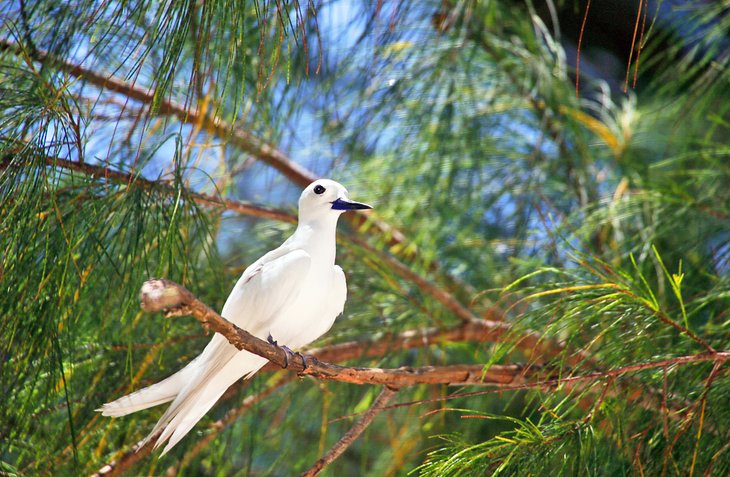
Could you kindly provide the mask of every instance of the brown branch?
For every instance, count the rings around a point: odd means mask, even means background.
[[[45,155],[45,162],[48,166],[61,168],[82,173],[92,177],[96,177],[117,183],[136,186],[149,190],[155,189],[170,192],[174,191],[173,186],[167,182],[150,180],[137,175],[120,171],[104,166],[69,160]],[[292,223],[297,220],[293,214],[259,205],[241,201],[223,198],[203,193],[199,193],[187,190],[186,194],[199,204],[204,205],[222,206],[227,209],[241,214]],[[6,150],[6,156],[0,158],[0,170],[15,165],[7,154],[19,153],[30,145],[16,140],[18,147],[16,151]]]
[[[307,369],[299,356],[289,359],[289,368],[300,373],[323,379],[330,379],[360,384],[370,383],[396,387],[420,384],[489,384],[498,388],[485,391],[451,394],[447,399],[505,391],[566,386],[573,387],[584,381],[618,377],[624,374],[642,370],[703,361],[723,362],[730,359],[730,351],[679,357],[661,361],[636,364],[605,372],[596,372],[544,380],[534,380],[541,368],[526,369],[518,365],[493,365],[486,372],[483,365],[458,365],[435,367],[387,369],[367,368],[347,368],[310,360]],[[253,336],[221,317],[181,286],[165,280],[152,280],[144,284],[141,296],[143,309],[150,311],[166,310],[176,315],[188,313],[215,331],[220,332],[238,348],[256,352],[282,367],[287,363],[283,350]],[[502,338],[509,326],[503,323],[483,321],[464,323],[457,328],[441,331],[434,329],[404,332],[393,338],[397,346],[407,348],[449,340],[471,340],[486,341]],[[345,343],[312,351],[319,358],[347,360],[364,355],[380,355],[393,345],[382,340],[374,343]],[[120,475],[118,469],[127,469],[152,451],[152,444],[142,447],[138,444],[120,458],[105,466],[95,475]],[[269,395],[277,388],[293,379],[292,374],[258,394],[247,398],[242,406],[228,412],[225,417],[212,425],[209,439],[250,407],[247,403]],[[398,407],[429,402],[425,400],[397,404],[386,408]],[[192,459],[203,447],[196,445],[188,460]],[[226,395],[234,395],[236,387]]]
[[[505,385],[495,389],[483,390],[453,394],[443,397],[400,403],[388,407],[390,408],[402,407],[459,398],[511,391],[540,388],[554,388],[565,385],[573,385],[585,381],[592,381],[609,378],[617,378],[623,375],[651,369],[664,368],[669,366],[682,365],[703,362],[723,363],[730,360],[730,351],[717,351],[713,353],[705,352],[693,355],[687,355],[655,361],[633,364],[607,371],[597,371],[579,375],[574,375],[537,381],[532,380],[524,383],[512,385]]]
[[[265,358],[282,368],[287,368],[302,375],[307,375],[320,379],[332,380],[357,384],[380,384],[398,388],[420,384],[451,384],[455,385],[478,384],[504,385],[522,381],[528,369],[519,365],[493,365],[486,370],[483,365],[430,366],[418,368],[405,367],[393,369],[346,367],[322,362],[313,357],[308,358],[305,365],[305,358],[300,355],[288,356],[284,350],[252,335],[219,315],[182,286],[167,280],[155,279],[145,282],[140,293],[142,308],[146,311],[160,311],[167,310],[175,315],[190,314],[205,326],[225,336],[227,340],[239,350],[246,350]],[[540,368],[534,366],[531,371]]]
[[[385,386],[372,405],[336,444],[308,470],[301,474],[301,477],[313,477],[319,474],[324,468],[330,464],[342,454],[360,435],[370,424],[377,415],[384,410],[389,401],[394,397],[397,391]]]
[[[365,357],[374,357],[381,356],[394,349],[403,350],[449,342],[459,342],[468,341],[475,342],[490,341],[494,339],[492,323],[479,321],[463,323],[456,327],[445,330],[434,328],[422,330],[409,330],[393,336],[386,335],[377,341],[369,342],[362,342],[356,341],[337,344],[310,350],[306,353],[322,361],[339,362]],[[195,443],[192,449],[186,452],[180,467],[184,467],[209,443],[213,440],[218,432],[234,422],[239,417],[250,407],[245,405],[247,398],[242,406],[229,410],[223,418],[210,425],[207,432],[203,438]],[[229,399],[241,390],[249,381],[240,380],[225,393],[221,401]],[[272,386],[278,388],[295,380],[295,374],[283,374],[281,379]],[[281,371],[279,367],[273,363],[269,363],[260,371],[265,372]],[[173,475],[178,470],[178,466],[167,468],[166,475]],[[268,388],[260,392],[269,395],[273,391]]]

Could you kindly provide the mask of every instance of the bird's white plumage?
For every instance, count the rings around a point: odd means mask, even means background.
[[[364,205],[350,202],[344,187],[331,180],[317,180],[304,190],[299,201],[299,222],[295,233],[278,248],[269,252],[248,267],[235,285],[224,306],[221,315],[261,339],[271,337],[280,344],[296,349],[308,344],[327,332],[343,309],[346,298],[345,274],[335,263],[335,232],[337,220],[344,207],[355,208],[370,208]],[[146,439],[152,439],[161,431],[155,447],[167,442],[163,454],[170,450],[216,402],[229,386],[239,379],[251,377],[268,361],[263,357],[234,348],[223,336],[216,334],[201,354],[180,371],[158,383],[103,405],[100,411],[106,416],[121,416],[166,402],[173,401]]]

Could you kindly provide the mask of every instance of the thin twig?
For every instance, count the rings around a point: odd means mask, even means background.
[[[174,192],[174,187],[168,182],[148,180],[136,174],[132,174],[116,170],[105,166],[79,162],[45,155],[45,162],[48,166],[61,168],[82,173],[92,177],[103,178],[108,181],[126,185],[135,185],[144,189]],[[186,194],[199,204],[204,205],[222,206],[229,210],[246,215],[292,223],[296,221],[296,217],[290,213],[247,202],[223,198],[209,194],[193,192],[188,190]],[[14,165],[7,156],[0,159],[0,170]],[[19,149],[16,153],[20,152],[22,148],[29,147],[27,144],[17,141]]]
[[[538,363],[528,366],[514,364],[485,366],[481,364],[434,366],[415,368],[403,367],[395,369],[347,367],[321,362],[315,356],[310,356],[306,364],[302,355],[289,356],[280,348],[253,336],[217,314],[183,287],[167,280],[150,280],[141,289],[142,308],[148,311],[173,310],[182,308],[211,329],[224,335],[233,345],[264,357],[282,369],[286,367],[302,375],[308,375],[316,378],[358,384],[380,384],[399,388],[421,384],[484,385],[495,386],[502,390],[511,390],[533,388],[548,388],[566,385],[573,386],[586,380],[595,380],[651,368],[697,361],[723,361],[730,358],[730,352],[701,354],[674,358],[658,362],[641,363],[605,372],[597,371],[581,375],[564,374],[559,378],[550,378],[540,381],[535,378],[541,375],[544,379],[545,372]],[[479,324],[482,328],[482,340],[502,341],[509,336],[509,326],[505,323],[482,320]],[[551,354],[555,352],[554,347],[539,339],[538,335],[528,334],[520,337],[516,347],[527,351],[546,350]],[[567,365],[578,366],[592,362],[580,353],[565,359]],[[344,359],[347,354],[343,352],[336,357]]]
[[[575,90],[576,98],[579,98],[579,91],[580,69],[580,65],[582,46],[582,41],[584,36],[585,28],[587,20],[590,7],[590,0],[588,0],[586,6],[584,15],[580,29],[577,45],[576,60],[576,66],[575,73],[576,77],[575,82]]]
[[[336,444],[308,470],[301,474],[301,477],[313,477],[319,474],[324,468],[330,464],[342,454],[360,435],[370,424],[377,415],[384,410],[389,401],[397,394],[397,390],[385,386],[372,405]]]

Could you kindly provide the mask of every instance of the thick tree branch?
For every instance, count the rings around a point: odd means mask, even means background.
[[[283,350],[251,335],[223,318],[204,304],[182,286],[166,280],[152,280],[145,283],[142,290],[142,307],[148,311],[167,310],[175,314],[191,314],[204,325],[222,334],[235,346],[260,355],[282,368],[287,366],[301,375],[309,375],[316,378],[359,384],[380,384],[398,388],[420,384],[481,385],[497,386],[505,390],[562,385],[568,385],[588,379],[599,379],[651,367],[664,366],[687,361],[726,360],[730,352],[712,353],[641,365],[636,369],[628,367],[619,371],[598,371],[578,376],[568,374],[560,378],[535,381],[538,374],[545,374],[538,363],[532,366],[514,365],[493,365],[487,368],[480,364],[391,369],[346,367],[320,362],[312,355],[307,367],[300,355],[288,358]],[[510,336],[511,330],[507,323],[482,320],[465,323],[461,327],[441,332],[444,339],[472,336],[478,336],[478,340],[498,342],[514,338],[516,347],[529,354],[543,358],[557,356],[560,345],[549,343],[533,332],[518,336]],[[342,360],[356,357],[366,350],[370,343],[347,343],[318,351],[317,356],[324,358]],[[565,358],[565,363],[574,367],[593,362],[583,353],[576,353]],[[651,410],[653,404],[646,399],[652,394],[650,389],[628,397]],[[398,341],[406,345],[414,338],[407,333],[398,337]],[[382,343],[372,344],[374,353],[383,353]],[[425,331],[425,336],[439,336],[435,330]],[[626,391],[627,383],[621,386]]]
[[[388,387],[383,387],[382,391],[375,400],[372,405],[336,444],[308,470],[301,474],[301,477],[313,477],[319,474],[324,468],[330,464],[342,454],[360,435],[370,424],[377,415],[384,410],[388,403],[395,395],[397,391]]]
[[[503,385],[523,381],[527,369],[519,365],[493,365],[486,370],[482,364],[470,365],[430,366],[426,367],[389,369],[373,368],[344,367],[318,361],[312,357],[305,363],[301,355],[288,356],[284,350],[252,335],[224,318],[196,298],[193,294],[183,287],[167,280],[155,279],[147,282],[143,285],[140,296],[143,310],[148,311],[164,311],[176,315],[189,314],[197,319],[205,326],[225,336],[228,341],[238,349],[245,350],[266,358],[280,367],[285,368],[320,379],[334,380],[356,384],[379,384],[397,388],[422,384],[451,384],[455,385],[478,384]],[[531,371],[538,369],[534,366]]]

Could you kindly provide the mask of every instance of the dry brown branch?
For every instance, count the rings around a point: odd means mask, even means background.
[[[633,364],[607,371],[596,371],[587,373],[547,379],[538,381],[532,380],[521,384],[507,385],[494,389],[455,393],[444,397],[400,403],[388,407],[393,408],[409,406],[452,399],[512,391],[540,388],[549,389],[567,385],[571,388],[582,382],[616,378],[641,371],[702,362],[712,362],[720,364],[730,360],[730,351],[716,351],[675,357],[662,360]],[[623,396],[633,401],[635,397]]]
[[[428,346],[441,343],[470,341],[474,342],[491,341],[493,335],[490,331],[490,322],[466,322],[447,330],[432,328],[421,330],[411,330],[392,336],[385,336],[376,341],[370,342],[353,341],[310,350],[308,354],[324,361],[339,362],[365,357],[382,356],[393,349],[402,350]],[[216,437],[219,432],[230,425],[252,406],[249,400],[255,398],[257,403],[262,397],[270,395],[277,389],[295,380],[296,376],[292,373],[282,374],[280,380],[254,396],[247,397],[242,405],[229,410],[223,418],[211,424],[205,435],[186,452],[179,465],[171,466],[166,471],[167,476],[176,475],[178,469],[186,466]],[[221,401],[225,401],[236,395],[243,387],[247,386],[248,381],[240,380],[235,384],[222,396]],[[272,372],[282,370],[276,365],[270,362],[260,372]],[[147,455],[152,449],[148,447],[140,451]],[[123,465],[123,461],[119,460],[119,465]]]
[[[383,384],[394,387],[424,383],[487,384],[500,386],[511,383],[523,382],[528,371],[517,365],[508,366],[494,365],[486,373],[483,365],[462,365],[388,370],[368,368],[346,368],[311,360],[306,370],[300,357],[289,358],[289,369],[321,379],[335,379],[347,382],[362,384],[366,383]],[[164,280],[150,280],[143,285],[140,296],[143,309],[147,311],[165,311],[174,315],[191,314],[205,326],[223,334],[236,347],[260,354],[282,368],[288,362],[283,350],[253,336],[224,319],[180,285]],[[484,321],[474,321],[450,330],[440,331],[435,329],[403,333],[395,337],[396,341],[406,348],[447,340],[468,339],[485,340],[503,333],[504,324]],[[189,462],[215,436],[218,431],[231,423],[254,404],[294,378],[291,374],[281,379],[278,383],[253,396],[246,398],[243,405],[228,412],[225,417],[210,426],[210,433],[198,442],[182,461]],[[346,343],[313,351],[318,358],[348,360],[364,354],[384,353],[390,344],[383,346],[384,340],[374,343]],[[104,466],[91,477],[107,477],[118,476],[152,452],[154,443],[154,437],[144,445],[137,444],[113,461]],[[369,421],[350,439],[354,440]],[[337,455],[346,449],[347,445],[343,446]]]
[[[313,477],[319,474],[324,468],[330,464],[342,454],[360,435],[370,424],[377,415],[384,410],[389,401],[394,397],[397,391],[386,386],[382,390],[371,406],[337,443],[309,469],[300,475],[303,477]]]
[[[574,387],[583,382],[617,377],[642,370],[703,361],[725,362],[730,359],[730,351],[678,357],[656,362],[641,363],[607,371],[599,371],[578,375],[570,375],[560,378],[536,380],[540,367],[529,369],[516,365],[493,365],[485,372],[483,365],[458,365],[434,367],[387,369],[342,367],[311,360],[307,368],[298,356],[289,359],[289,369],[321,379],[330,379],[359,384],[382,384],[396,388],[418,384],[487,384],[498,387],[490,390],[449,395],[445,399],[516,390],[553,388],[563,386]],[[143,308],[148,311],[171,311],[174,315],[191,314],[205,326],[223,334],[234,345],[266,357],[282,368],[286,363],[285,352],[279,348],[252,336],[221,317],[181,286],[165,280],[152,280],[144,284],[141,296]],[[486,341],[503,339],[508,327],[505,323],[482,321],[463,323],[460,327],[441,331],[434,329],[401,333],[392,339],[404,347],[422,346],[441,340],[469,340]],[[374,356],[386,352],[390,345],[384,345],[385,339],[374,343],[345,343],[313,351],[320,358],[345,360],[364,355]],[[137,445],[118,459],[100,469],[98,476],[118,475],[118,469],[126,469],[151,452],[151,446],[141,447]],[[243,405],[227,413],[225,417],[212,425],[210,435],[204,439],[207,443],[216,432],[232,422],[249,407],[246,403],[260,399],[292,379],[291,375],[264,391],[245,400]],[[197,443],[187,460],[192,459],[205,444]],[[416,401],[385,407],[390,408],[424,403],[429,401]],[[532,347],[539,345],[528,340]]]
[[[310,350],[306,353],[322,361],[341,362],[364,357],[375,357],[382,356],[393,349],[402,350],[428,346],[441,343],[470,341],[475,342],[492,341],[495,336],[491,322],[480,320],[476,322],[466,322],[447,330],[432,328],[421,330],[411,330],[391,336],[387,335],[375,341],[369,342],[355,341],[337,344]],[[218,432],[234,422],[239,417],[250,407],[245,405],[249,398],[247,398],[242,406],[229,410],[223,418],[210,425],[205,436],[194,444],[193,448],[185,453],[181,466],[185,466],[209,443],[214,439]],[[241,379],[225,393],[220,401],[224,401],[237,394],[248,382]],[[272,386],[276,389],[295,380],[295,374],[283,374],[279,381]],[[281,367],[269,362],[260,372],[268,372],[280,371]],[[166,475],[173,475],[179,467],[175,466],[167,469]],[[267,388],[261,392],[267,395],[274,391]]]
[[[417,368],[405,368],[392,369],[345,367],[318,361],[313,357],[308,358],[306,365],[301,355],[288,356],[284,350],[252,335],[224,318],[200,301],[190,292],[182,286],[168,280],[156,279],[145,282],[140,293],[142,308],[146,311],[171,311],[176,316],[189,313],[204,325],[226,337],[237,349],[249,351],[265,358],[282,368],[287,368],[302,375],[307,375],[320,379],[333,380],[357,384],[380,384],[398,388],[420,384],[479,384],[504,385],[522,381],[527,369],[519,365],[494,365],[485,371],[484,366],[479,364],[475,365],[431,366]]]

